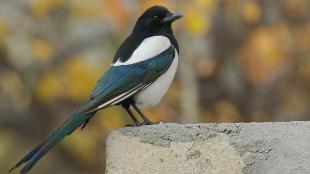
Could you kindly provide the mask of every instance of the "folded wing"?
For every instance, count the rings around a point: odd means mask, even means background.
[[[91,97],[91,104],[86,112],[91,112],[113,105],[117,104],[126,99],[132,96],[152,83],[159,77],[164,73],[165,73],[170,66],[175,56],[175,50],[173,46],[170,46],[169,48],[157,55],[152,58],[133,64],[117,66],[112,66],[100,79],[97,83],[92,92]]]

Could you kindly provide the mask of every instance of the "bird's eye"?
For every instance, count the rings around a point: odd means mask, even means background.
[[[159,18],[158,16],[154,16],[153,18],[156,22],[157,20],[158,22]]]

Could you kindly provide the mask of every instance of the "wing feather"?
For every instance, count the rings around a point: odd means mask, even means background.
[[[170,66],[174,58],[175,50],[173,46],[170,46],[168,49],[150,59],[133,64],[128,65],[116,66],[111,66],[109,70],[103,75],[97,83],[92,92],[90,99],[92,101],[86,112],[88,113],[111,106],[117,104],[126,99],[132,96],[144,88],[152,83],[165,72]]]

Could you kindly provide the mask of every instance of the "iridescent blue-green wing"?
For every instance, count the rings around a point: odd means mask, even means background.
[[[171,64],[175,56],[175,50],[173,45],[166,50],[158,55],[152,58],[137,63],[126,65],[116,66],[112,66],[101,78],[97,83],[93,90],[91,96],[92,104],[87,111],[90,112],[104,108],[112,105],[117,104],[133,95],[149,85],[153,82],[160,76],[167,71]]]

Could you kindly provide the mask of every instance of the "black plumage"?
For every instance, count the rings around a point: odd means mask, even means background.
[[[114,55],[113,63],[114,63],[119,59],[123,62],[127,61],[130,57],[132,54],[145,38],[147,38],[153,36],[161,35],[166,37],[170,40],[173,45],[177,50],[179,53],[179,47],[177,42],[173,34],[173,32],[171,28],[171,23],[174,21],[170,21],[165,23],[161,23],[160,20],[166,17],[167,13],[169,16],[170,12],[164,7],[158,6],[154,6],[150,8],[141,16],[140,16],[132,32],[120,46],[116,52],[115,57]],[[155,16],[157,16],[157,19],[154,19]]]

